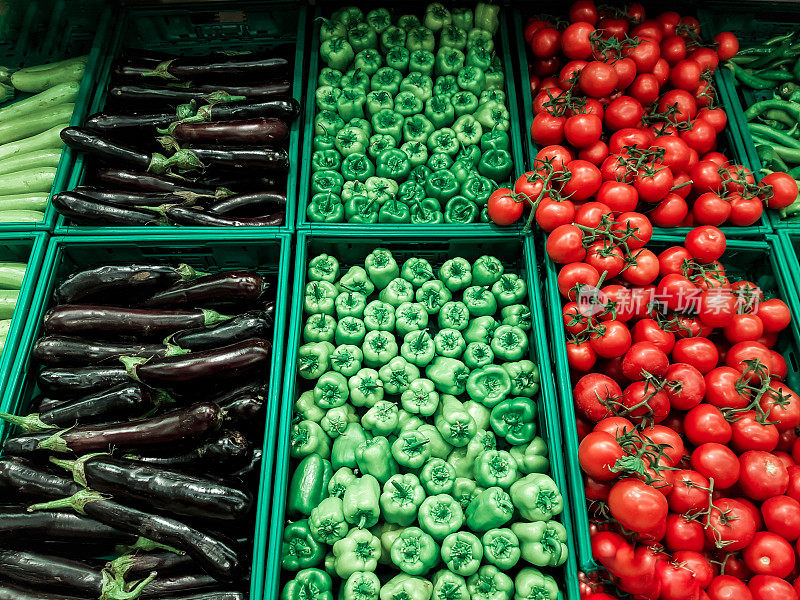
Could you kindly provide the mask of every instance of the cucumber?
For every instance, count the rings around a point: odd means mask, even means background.
[[[40,167],[7,174],[0,176],[0,190],[7,196],[15,195],[45,193],[49,193],[54,181],[57,169],[46,167],[44,168]]]
[[[2,319],[0,322],[0,339],[5,340],[9,332],[10,327],[12,320],[10,319]]]
[[[21,289],[27,267],[27,263],[17,262],[0,262],[0,288],[5,289],[17,290]]]
[[[0,319],[10,319],[12,316],[17,303],[18,297],[20,293],[19,290],[0,290]]]
[[[70,82],[57,85],[47,90],[36,95],[19,101],[0,110],[0,121],[7,121],[28,115],[35,114],[52,106],[64,103],[75,102],[79,91],[80,86],[80,82]]]
[[[10,83],[11,79],[12,69],[8,67],[4,66],[0,66],[0,82]]]
[[[62,151],[60,148],[55,150],[39,150],[18,155],[0,162],[0,175],[37,167],[49,167],[56,168],[59,163]]]
[[[40,133],[60,123],[69,122],[75,107],[73,103],[60,104],[39,112],[34,115],[30,115],[0,123],[0,144],[2,144],[27,138]]]
[[[0,145],[0,161],[26,153],[42,150],[53,150],[63,148],[63,141],[61,140],[60,133],[68,124],[64,123],[51,128],[37,135],[24,139]],[[12,193],[5,191],[6,194]]]
[[[0,82],[0,103],[5,102],[13,98],[15,93],[13,86],[4,82]]]
[[[80,81],[83,76],[88,58],[84,56],[51,64],[19,70],[11,76],[12,83],[16,89],[25,92],[40,92],[61,83]]]
[[[44,218],[44,214],[42,211],[28,210],[4,210],[0,212],[0,223],[38,223],[42,222]]]
[[[43,193],[39,194],[13,195],[6,195],[0,196],[0,211],[7,211],[12,210],[17,211],[21,210],[26,211],[43,211],[46,207],[49,197],[49,193]]]
[[[47,63],[39,65],[34,65],[20,69],[11,75],[20,73],[22,74],[41,73],[39,72],[70,66],[76,64],[86,64],[88,61],[88,55],[80,55],[82,56],[73,57],[50,63]]]

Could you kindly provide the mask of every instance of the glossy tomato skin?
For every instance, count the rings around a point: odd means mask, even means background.
[[[495,223],[502,226],[510,225],[517,221],[522,215],[524,206],[522,202],[518,201],[513,192],[507,188],[500,188],[492,193],[488,201],[487,206],[490,219]]]
[[[738,419],[731,424],[732,434],[732,444],[736,451],[740,453],[750,450],[757,450],[771,452],[777,447],[780,435],[774,424],[759,422],[755,410],[737,414]]]
[[[702,552],[705,544],[705,537],[702,524],[694,520],[687,520],[683,514],[670,513],[667,517],[666,524],[666,532],[664,540],[664,544],[670,552],[685,551],[691,551]]]
[[[794,541],[800,538],[800,502],[790,496],[784,495],[779,495],[768,499],[762,503],[761,510],[766,529],[776,534],[789,541]]]
[[[618,478],[618,474],[610,470],[615,465],[616,461],[624,457],[625,453],[620,446],[615,437],[608,433],[601,431],[593,431],[584,437],[579,446],[578,455],[580,466],[586,474],[593,479],[601,482],[612,481]]]
[[[731,552],[742,549],[748,546],[755,536],[757,527],[747,507],[737,500],[726,498],[716,499],[708,520],[709,526],[705,531],[707,540],[716,547],[722,547]]]
[[[672,358],[674,362],[682,362],[687,363],[695,367],[702,373],[707,373],[717,365],[719,358],[719,353],[717,348],[714,343],[705,338],[699,337],[694,337],[690,338],[684,338],[677,340],[672,352]]]
[[[710,484],[706,477],[692,469],[682,469],[674,472],[673,487],[668,498],[670,510],[674,513],[683,514],[690,512],[699,512],[708,508],[709,504],[709,496],[707,491]]]
[[[744,453],[739,457],[739,461],[741,470],[738,482],[740,488],[750,499],[762,501],[775,496],[782,495],[787,491],[789,483],[789,475],[786,466],[771,453],[757,450],[752,450]]]
[[[640,342],[647,341],[653,343],[665,353],[671,353],[675,343],[674,334],[663,330],[654,319],[646,318],[636,322],[632,330],[632,338],[633,342]]]
[[[577,226],[570,224],[565,224],[557,227],[551,232],[547,239],[546,246],[546,251],[551,260],[559,264],[565,264],[583,261],[586,256],[586,251],[583,245],[583,233]]]
[[[753,600],[775,600],[779,598],[782,600],[798,600],[798,595],[790,583],[781,578],[769,575],[755,575],[748,583],[748,588],[752,594]]]
[[[693,445],[698,446],[710,442],[721,444],[728,444],[732,436],[732,427],[718,408],[708,404],[700,404],[687,412],[684,418],[684,427],[685,435]]]
[[[648,375],[655,375],[659,377],[663,377],[669,366],[669,361],[667,355],[659,348],[651,342],[639,342],[631,345],[625,354],[622,361],[622,371],[626,378],[631,381],[637,381],[641,380]]]
[[[573,389],[573,396],[577,412],[591,421],[597,422],[606,417],[612,415],[607,405],[608,401],[621,395],[622,391],[618,383],[609,377],[599,373],[590,373],[580,379]]]
[[[685,247],[694,258],[703,263],[710,263],[719,259],[724,253],[726,246],[726,239],[724,233],[716,227],[710,226],[701,226],[693,229],[687,234],[685,242]]]
[[[609,498],[609,507],[613,516],[625,527],[630,530],[642,532],[652,530],[666,519],[668,508],[668,504],[664,495],[641,481],[634,479],[625,479],[616,483],[612,488]]]
[[[753,600],[753,596],[745,583],[735,577],[728,575],[719,575],[714,578],[709,586],[706,590],[711,600]]]
[[[692,468],[708,479],[713,477],[715,481],[715,487],[719,489],[725,489],[729,488],[739,481],[740,467],[739,458],[725,445],[712,442],[702,444],[695,449],[691,456]]]
[[[664,376],[669,383],[665,389],[670,401],[672,408],[680,410],[690,410],[702,402],[706,389],[706,382],[701,372],[691,365],[684,363],[673,363],[668,368]]]

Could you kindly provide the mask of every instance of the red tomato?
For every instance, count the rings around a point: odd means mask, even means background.
[[[770,575],[755,575],[748,583],[748,588],[752,594],[753,600],[798,600],[799,597],[793,586],[783,579]]]
[[[785,173],[779,172],[773,172],[762,178],[760,186],[771,186],[772,189],[762,196],[767,199],[767,207],[775,209],[783,208],[793,203],[798,196],[798,185],[794,178]]]
[[[523,210],[523,203],[517,199],[514,193],[509,188],[499,188],[493,192],[489,198],[487,205],[488,213],[491,220],[498,225],[505,226],[510,225],[517,221],[521,217]]]
[[[718,44],[717,51],[720,60],[728,60],[735,56],[739,48],[739,43],[737,37],[733,34],[729,32],[721,32],[714,37],[714,41]]]
[[[658,284],[656,290],[656,299],[661,303],[671,310],[680,311],[686,310],[697,298],[700,292],[699,288],[685,276],[676,274],[666,274]]]
[[[601,165],[608,155],[608,146],[604,141],[600,140],[587,147],[581,148],[578,153],[578,157],[579,159],[588,161],[597,166]]]
[[[627,96],[620,96],[609,103],[605,110],[604,117],[604,121],[606,128],[612,131],[616,131],[623,128],[636,127],[641,124],[641,120],[644,110],[640,102],[634,98]]]
[[[606,358],[612,358],[623,355],[631,346],[631,335],[627,326],[622,322],[615,320],[609,320],[598,325],[598,330],[590,340],[590,345],[599,357]]]
[[[780,495],[765,500],[761,506],[761,510],[766,528],[770,531],[777,534],[786,540],[793,541],[800,538],[800,502],[790,496]]]
[[[668,367],[664,377],[668,382],[665,389],[670,401],[672,408],[679,410],[689,410],[695,407],[702,401],[706,391],[706,384],[702,373],[691,365],[684,363],[674,363]],[[634,330],[634,340],[637,337]]]
[[[625,262],[622,250],[615,244],[607,240],[603,240],[592,243],[587,249],[586,257],[583,262],[592,266],[600,273],[606,272],[606,277],[610,279],[616,277],[622,270],[625,266]]]
[[[753,600],[753,596],[744,582],[730,575],[719,575],[714,578],[706,590],[709,596],[710,600]]]
[[[751,402],[751,392],[738,386],[741,376],[741,372],[729,366],[721,366],[713,369],[705,375],[706,402],[717,407],[739,409],[746,407]]]
[[[703,263],[710,263],[719,259],[724,253],[726,246],[726,240],[725,236],[718,228],[711,226],[701,226],[693,229],[686,235],[685,246],[691,255],[699,261]]]
[[[575,299],[578,286],[583,289],[587,286],[590,290],[598,284],[600,276],[596,269],[586,264],[578,262],[572,262],[562,267],[557,277],[557,282],[558,288],[564,297],[574,301]]]
[[[732,444],[737,452],[743,452],[751,450],[759,450],[769,452],[773,451],[777,447],[780,435],[777,428],[772,424],[762,424],[757,420],[755,411],[748,411],[746,412],[737,414],[737,420],[731,423],[732,435]]]
[[[687,363],[695,367],[703,374],[707,373],[717,365],[719,358],[719,353],[716,345],[712,342],[704,338],[692,337],[694,338],[684,338],[677,340],[672,351],[672,358],[674,362],[682,362]]]
[[[588,372],[595,365],[597,358],[588,341],[577,342],[569,340],[565,345],[569,367],[581,372]]]
[[[635,210],[638,203],[639,196],[634,186],[628,184],[620,181],[615,181],[604,181],[599,188],[596,195],[598,201],[610,207],[616,213],[625,213]]]
[[[699,194],[705,192],[719,192],[723,187],[723,181],[719,171],[718,165],[710,161],[700,161],[690,169],[689,174],[692,181],[692,190]]]
[[[672,119],[677,122],[686,122],[695,118],[698,110],[696,100],[689,91],[681,89],[673,89],[662,95],[657,104],[657,111],[664,112],[674,106],[675,112]]]
[[[730,202],[718,194],[711,192],[707,192],[700,195],[695,201],[692,207],[692,216],[695,223],[705,226],[714,226],[721,225],[730,218],[732,207]]]
[[[709,526],[705,530],[707,540],[714,546],[718,548],[724,548],[724,552],[731,552],[745,548],[753,539],[758,528],[747,507],[739,501],[727,498],[719,498],[714,502],[707,521]]]
[[[674,334],[663,330],[655,320],[648,318],[637,321],[632,330],[632,341],[637,342],[648,341],[653,343],[666,353],[671,353],[675,343]]]
[[[582,261],[586,255],[586,251],[582,244],[583,240],[583,233],[577,226],[570,224],[565,224],[557,227],[548,235],[546,245],[546,251],[551,260],[559,264],[564,264]]]
[[[595,229],[599,228],[605,230],[609,229],[607,223],[612,222],[612,211],[610,206],[600,201],[591,201],[583,204],[577,208],[574,224]],[[606,224],[601,227],[605,221]]]
[[[642,286],[650,284],[657,278],[658,274],[659,266],[657,257],[649,250],[644,247],[634,250],[628,262],[628,266],[622,274],[624,280],[636,286]],[[629,291],[628,295],[630,298],[631,294]]]
[[[657,61],[661,58],[660,49],[658,44],[652,40],[642,37],[637,45],[626,55],[633,60],[639,73],[651,72],[656,65]]]
[[[715,571],[708,559],[702,554],[700,550],[695,551],[691,550],[683,550],[676,552],[673,556],[673,561],[686,567],[693,573],[701,589],[706,589],[713,579]]]
[[[601,98],[612,93],[618,84],[619,78],[615,70],[609,64],[599,61],[591,61],[587,65],[581,72],[579,80],[580,89],[587,95],[596,98]]]
[[[669,78],[670,67],[665,59],[660,58],[656,63],[652,70],[652,73],[656,78],[660,86],[664,86],[667,82]]]
[[[647,375],[655,375],[661,378],[665,374],[669,366],[669,361],[667,355],[652,342],[640,342],[632,344],[623,357],[622,362],[622,371],[626,378],[631,381],[640,381]]]
[[[614,154],[627,154],[625,146],[633,146],[645,149],[649,148],[655,139],[653,132],[648,129],[630,128],[624,128],[613,133],[609,141],[609,151]]]
[[[652,145],[655,148],[664,148],[664,155],[662,159],[663,164],[669,167],[672,173],[680,173],[685,171],[690,160],[689,147],[680,137],[672,135],[664,135],[656,138]]]
[[[719,409],[707,404],[701,404],[688,411],[684,417],[684,432],[689,441],[695,446],[699,446],[705,443],[727,444],[732,438],[732,428]]]
[[[791,430],[800,425],[800,397],[784,383],[777,381],[773,381],[768,389],[761,397],[759,404],[761,408],[766,415],[767,420],[775,423],[777,430],[781,432]]]
[[[540,29],[533,34],[529,45],[532,53],[538,58],[548,58],[556,55],[560,48],[561,33],[553,26]]]
[[[671,66],[686,58],[687,54],[686,44],[683,38],[678,36],[673,35],[662,38],[660,45],[660,51],[661,55],[668,63]]]
[[[736,314],[724,328],[723,332],[727,341],[732,344],[735,344],[742,341],[756,341],[763,335],[764,331],[763,323],[758,315],[746,314]]]
[[[591,114],[577,114],[568,118],[564,125],[564,134],[568,142],[573,146],[577,148],[585,148],[599,141],[602,131],[603,121],[597,115]]]
[[[688,204],[681,196],[675,193],[669,193],[647,214],[654,225],[662,227],[678,227],[686,218],[689,212]]]
[[[675,88],[690,91],[696,90],[700,82],[700,77],[702,70],[699,64],[695,61],[691,59],[684,59],[677,62],[670,71],[669,81]]]
[[[672,246],[661,252],[658,256],[660,268],[660,274],[662,277],[670,274],[683,275],[682,269],[685,262],[691,260],[693,257],[685,247],[681,246]]]
[[[575,216],[575,206],[570,200],[553,200],[549,196],[545,196],[540,201],[535,211],[535,219],[539,227],[546,232],[551,232],[560,225],[565,225],[571,223]]]
[[[661,85],[655,75],[648,73],[644,73],[636,76],[632,83],[628,87],[626,91],[629,95],[638,101],[641,105],[646,106],[657,100],[659,95]]]
[[[708,479],[714,477],[716,489],[726,489],[738,482],[740,469],[739,460],[733,452],[724,445],[718,443],[710,442],[702,444],[695,449],[691,456],[691,464],[694,469]]]
[[[597,192],[602,182],[601,173],[597,166],[587,161],[577,159],[567,163],[566,168],[569,173],[569,179],[563,186],[561,191],[565,195],[569,195],[572,201],[579,201],[586,200]]]
[[[534,117],[531,129],[531,138],[536,144],[543,145],[551,145],[560,144],[564,139],[564,125],[566,120],[564,117],[552,115],[548,112],[540,112]]]
[[[544,164],[548,162],[552,164],[554,171],[563,171],[567,163],[573,160],[573,156],[567,149],[562,146],[553,144],[542,148],[537,154],[534,161],[535,168],[539,169]]]
[[[756,313],[763,324],[764,331],[769,332],[777,332],[787,328],[791,321],[791,313],[787,304],[779,299],[772,299],[762,301],[758,303]]]
[[[675,564],[664,562],[660,562],[657,567],[657,572],[661,590],[658,597],[662,600],[700,600],[700,589],[699,584],[695,579],[693,572],[686,566],[682,564]]]
[[[612,516],[624,527],[632,531],[641,532],[652,530],[665,520],[668,512],[668,503],[664,496],[652,487],[636,479],[625,479],[616,483],[611,490],[608,503]]]
[[[771,575],[776,577],[785,578],[792,572],[795,564],[795,556],[793,547],[782,537],[770,532],[757,532],[751,542],[743,551],[743,557],[746,565],[753,573],[763,575]]]
[[[724,109],[718,107],[716,108],[703,107],[698,111],[697,118],[705,121],[710,124],[716,133],[719,134],[724,130],[727,124],[727,116]]]
[[[630,58],[622,58],[616,60],[612,63],[612,67],[617,75],[618,79],[616,87],[619,90],[623,90],[632,84],[637,74],[637,70],[636,63]]]
[[[590,40],[590,36],[595,30],[593,24],[586,22],[579,22],[574,22],[565,29],[561,35],[561,50],[567,58],[574,59],[589,59],[592,54],[592,45]]]
[[[666,548],[672,552],[681,551],[693,551],[702,552],[705,542],[705,537],[702,524],[694,520],[687,520],[684,515],[680,514],[671,513],[667,516],[666,525],[666,531],[664,542]]]
[[[707,478],[696,471],[687,469],[674,471],[673,487],[668,497],[670,510],[676,513],[698,512],[707,509],[709,505],[709,487],[710,483]]]
[[[666,166],[655,166],[648,165],[639,169],[634,180],[634,185],[639,195],[640,200],[650,203],[656,203],[662,200],[670,191],[673,185],[674,180],[672,172],[670,168]]]
[[[576,411],[591,421],[597,422],[611,414],[606,404],[621,395],[621,387],[612,379],[605,375],[597,373],[590,373],[578,380],[573,389],[573,395]]]
[[[729,324],[736,313],[737,305],[737,300],[735,296],[726,289],[716,288],[701,292],[697,306],[698,316],[703,324],[710,327],[722,328]]]
[[[698,154],[705,154],[714,148],[716,144],[716,132],[713,126],[704,120],[700,119],[696,119],[690,122],[690,128],[681,130],[680,135],[681,139],[691,148],[695,150]]]
[[[610,433],[594,431],[586,435],[580,443],[578,451],[579,465],[588,476],[597,481],[611,481],[618,478],[618,473],[610,471],[617,461],[626,455],[615,438]]]
[[[569,9],[569,19],[572,23],[581,22],[586,22],[593,25],[597,23],[598,19],[598,13],[593,0],[577,0],[572,3]]]
[[[607,433],[615,438],[628,432],[632,432],[635,428],[629,420],[623,417],[612,416],[604,419],[598,422],[594,427],[593,431]]]
[[[787,491],[789,483],[788,471],[785,465],[772,454],[768,452],[752,450],[744,453],[739,457],[741,469],[738,483],[740,488],[748,497],[758,501],[762,501],[774,496],[781,495]]]

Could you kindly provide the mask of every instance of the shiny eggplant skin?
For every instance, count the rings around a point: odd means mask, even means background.
[[[272,191],[254,192],[233,195],[210,204],[207,211],[217,215],[250,216],[258,216],[280,210],[285,210],[287,201],[286,194],[282,192]]]
[[[254,337],[268,338],[272,332],[275,316],[266,311],[250,311],[241,314],[213,327],[202,327],[184,330],[174,334],[168,339],[169,343],[174,344],[182,348],[193,351],[203,350],[227,345]]]
[[[190,450],[181,453],[162,456],[139,453],[126,453],[125,457],[140,462],[170,468],[176,468],[206,472],[210,470],[227,470],[233,468],[238,468],[247,461],[250,455],[249,445],[247,439],[241,432],[233,430],[224,430],[219,435],[201,443]]]
[[[146,307],[172,308],[190,306],[217,306],[242,304],[246,305],[255,303],[268,287],[268,283],[257,273],[250,271],[225,271],[220,273],[211,274],[188,282],[181,282],[156,293],[141,304]]]
[[[128,226],[148,226],[156,224],[162,219],[157,212],[134,208],[129,208],[98,201],[73,192],[64,191],[53,195],[52,200],[54,206],[60,214],[78,221],[84,222],[123,225]]]
[[[118,421],[143,414],[151,407],[152,398],[150,392],[136,383],[124,383],[112,388],[74,400],[61,403],[47,410],[39,412],[39,419],[46,424],[61,427],[69,427],[73,425],[117,420]]]
[[[289,129],[285,122],[276,118],[259,117],[244,120],[215,122],[196,121],[192,122],[179,122],[172,130],[172,136],[182,142],[207,144],[259,145],[280,142],[287,138]]]
[[[37,382],[42,392],[49,395],[64,398],[79,396],[110,388],[123,383],[130,382],[125,369],[120,367],[102,366],[88,366],[90,367],[48,368],[44,369],[38,373]]]
[[[170,349],[165,345],[154,343],[127,343],[98,340],[86,340],[71,336],[50,335],[39,338],[33,345],[32,357],[41,364],[50,365],[67,365],[84,366],[115,362],[121,356],[137,356],[146,358],[166,355]]]
[[[285,223],[285,212],[281,211],[262,217],[232,217],[214,214],[200,210],[182,206],[175,205],[169,207],[165,212],[170,221],[180,225],[195,226],[240,227],[279,227]]]

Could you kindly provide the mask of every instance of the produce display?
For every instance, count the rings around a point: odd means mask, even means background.
[[[763,40],[756,44],[743,48],[724,65],[731,70],[735,83],[751,102],[743,104],[744,116],[767,181],[774,185],[784,184],[790,186],[783,173],[787,173],[795,179],[800,179],[800,143],[797,130],[800,119],[800,68],[797,62],[800,52],[796,46],[794,31]],[[779,213],[782,219],[796,219],[800,209],[800,202],[795,202],[783,208]]]
[[[646,214],[654,226],[665,227],[705,225],[749,226],[760,221],[764,204],[777,210],[791,204],[797,196],[785,197],[783,182],[755,184],[751,171],[719,146],[728,121],[725,111],[719,105],[711,77],[720,62],[733,58],[739,43],[731,33],[718,34],[711,43],[702,39],[698,19],[667,11],[649,19],[640,3],[633,3],[628,10],[596,9],[594,2],[579,0],[571,5],[567,21],[535,16],[528,20],[523,33],[530,51],[530,81],[534,114],[530,135],[537,148],[532,166],[539,176],[523,175],[512,189],[498,190],[488,203],[489,213],[495,224],[510,224],[520,219],[526,207],[530,208],[528,226],[535,219],[545,231],[572,220],[581,203],[591,198],[619,213],[638,211]]]
[[[129,51],[114,63],[105,111],[89,117],[83,127],[71,127],[62,132],[64,143],[95,158],[98,163],[81,186],[53,198],[57,211],[81,224],[227,226],[281,226],[285,221],[287,176],[291,167],[287,148],[290,128],[300,111],[299,103],[292,97],[292,49],[281,48],[255,53],[219,53],[201,57],[175,56],[145,51]]]
[[[16,91],[33,95],[0,107],[0,223],[37,223],[42,221],[61,156],[63,143],[59,135],[71,120],[87,61],[86,55],[49,64],[29,67],[12,72],[6,68],[0,68],[0,102],[13,99]]]
[[[313,589],[318,596],[369,600],[436,599],[508,600],[512,597],[555,600],[559,591],[556,568],[567,560],[569,540],[559,518],[565,503],[551,476],[547,444],[537,433],[539,368],[527,358],[531,320],[525,280],[492,256],[484,255],[470,262],[456,255],[435,263],[413,254],[377,248],[353,265],[321,253],[308,262],[304,301],[305,323],[297,360],[298,390],[289,440],[292,463],[281,554],[283,599],[302,598]]]
[[[32,350],[38,394],[21,415],[0,414],[13,428],[3,445],[0,474],[3,495],[0,528],[5,533],[0,551],[0,596],[11,598],[172,598],[191,593],[193,599],[238,600],[247,598],[255,506],[259,491],[260,465],[275,308],[271,280],[254,272],[237,270],[203,273],[186,264],[106,264],[75,272],[58,285]]]
[[[0,262],[0,354],[2,354],[11,324],[12,319],[17,303],[27,268],[27,264],[22,262],[9,262]]]
[[[449,9],[439,3],[428,4],[423,14],[395,14],[386,8],[377,8],[365,13],[358,7],[343,7],[323,21],[319,29],[321,68],[317,80],[310,186],[306,217],[310,223],[443,223],[462,224],[489,220],[484,210],[490,193],[511,176],[514,168],[510,150],[510,118],[505,89],[505,72],[494,37],[499,27],[498,6],[480,2],[474,8]]]

